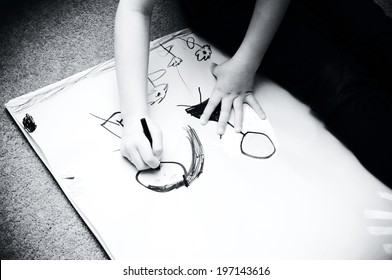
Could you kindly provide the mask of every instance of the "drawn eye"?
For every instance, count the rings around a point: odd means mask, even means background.
[[[266,134],[258,132],[246,132],[243,136],[241,143],[241,152],[245,155],[251,157],[261,159],[270,157],[275,153],[276,149],[272,141]]]

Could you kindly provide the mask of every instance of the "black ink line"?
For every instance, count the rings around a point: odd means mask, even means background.
[[[193,37],[189,37],[186,39],[185,39],[181,37],[177,38],[184,41],[185,41],[187,46],[188,46],[189,49],[193,49],[195,46],[195,45],[201,48],[203,47],[200,44],[196,43],[195,38]],[[190,45],[191,43],[191,47]]]
[[[91,113],[88,113],[93,116],[94,116],[94,117],[99,119],[105,121],[106,124],[108,122],[116,125],[118,125],[118,123],[108,120],[110,119],[105,119],[96,115],[95,115]]]
[[[95,115],[91,113],[89,113],[89,114],[94,117],[104,121],[104,122],[100,124],[102,127],[115,136],[121,139],[121,137],[115,133],[105,126],[108,123],[114,124],[115,125],[124,127],[123,126],[122,119],[119,120],[121,121],[116,120],[116,122],[111,121],[110,119],[116,115],[122,113],[119,111],[115,112],[109,117],[110,118],[105,119]]]
[[[160,69],[158,70],[157,70],[148,74],[148,78],[153,82],[157,81],[159,79],[165,75],[166,74],[166,70],[164,69]],[[158,77],[150,78],[153,77],[155,74],[160,73],[160,72],[162,73],[157,76]]]
[[[195,130],[188,125],[185,129],[188,134],[187,137],[190,143],[192,152],[192,160],[188,172],[184,165],[178,162],[172,161],[164,161],[160,164],[174,164],[178,165],[182,168],[183,172],[182,178],[184,179],[174,183],[159,186],[153,185],[145,185],[140,181],[139,176],[145,172],[151,172],[151,170],[144,170],[137,172],[136,177],[136,181],[143,186],[151,190],[158,192],[168,192],[172,190],[177,189],[183,186],[188,187],[194,180],[200,176],[203,171],[204,163],[204,154],[203,147],[197,134]]]
[[[175,55],[169,50],[161,44],[159,43],[160,46],[170,54],[174,57],[176,58],[178,56]]]
[[[152,80],[148,77],[147,78],[150,83],[151,83],[154,88],[155,88],[155,85]]]
[[[245,133],[241,131],[242,137],[241,141],[240,146],[241,153],[249,157],[255,158],[258,159],[265,159],[269,158],[273,155],[274,155],[276,151],[276,147],[271,139],[267,134],[260,132],[249,131],[245,132]],[[255,156],[245,152],[243,145],[245,137],[251,134],[256,134],[265,136],[269,141],[272,145],[273,149],[272,153],[265,156]],[[210,99],[206,99],[206,100],[198,104],[193,106],[189,106],[185,111],[192,116],[199,119],[203,113],[206,106],[209,100]],[[219,103],[216,107],[213,112],[210,116],[209,120],[212,121],[218,122],[219,120],[221,108],[221,103]],[[199,86],[200,101],[202,100],[200,87]],[[235,127],[229,122],[226,123],[233,128]],[[178,106],[182,106],[187,107],[187,105],[176,105]],[[222,139],[222,137],[219,138]]]
[[[178,68],[179,67],[176,67],[178,74],[181,80],[187,89],[190,94],[191,92],[191,91],[188,86],[184,79],[183,78]]]

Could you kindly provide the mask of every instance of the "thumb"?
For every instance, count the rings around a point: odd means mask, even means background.
[[[215,68],[216,70],[217,64],[216,63],[212,63],[210,69],[211,72],[214,77],[217,78],[217,76],[215,72]]]

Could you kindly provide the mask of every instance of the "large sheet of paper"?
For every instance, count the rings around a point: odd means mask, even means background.
[[[161,169],[153,172],[139,172],[119,153],[122,124],[113,59],[59,82],[10,101],[6,106],[32,146],[51,172],[66,195],[112,258],[121,259],[362,259],[392,258],[392,192],[365,170],[351,153],[341,144],[312,116],[307,107],[297,101],[281,88],[266,79],[258,79],[254,93],[268,116],[267,120],[260,120],[246,104],[243,131],[236,134],[230,124],[221,140],[216,133],[216,121],[210,121],[205,127],[199,124],[198,113],[202,102],[208,98],[216,81],[210,72],[211,62],[219,63],[228,58],[188,30],[184,30],[152,42],[148,82],[149,87],[148,98],[151,115],[161,126],[164,136],[164,150]]]

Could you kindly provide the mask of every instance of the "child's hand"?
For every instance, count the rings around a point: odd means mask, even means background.
[[[216,83],[208,103],[200,119],[201,124],[206,125],[215,108],[221,103],[221,110],[217,128],[217,132],[219,135],[223,135],[230,117],[232,108],[234,112],[234,126],[236,132],[241,132],[243,119],[243,103],[249,104],[262,120],[266,118],[265,114],[258,102],[253,95],[253,92],[255,73],[246,69],[246,64],[245,67],[231,59],[219,65],[213,64],[211,70],[216,79]]]
[[[160,162],[163,146],[161,129],[155,123],[152,119],[145,117],[152,139],[152,148],[148,139],[144,134],[142,125],[139,117],[137,118],[131,118],[124,122],[121,145],[121,154],[128,159],[138,170],[153,169],[157,168],[160,164]]]

